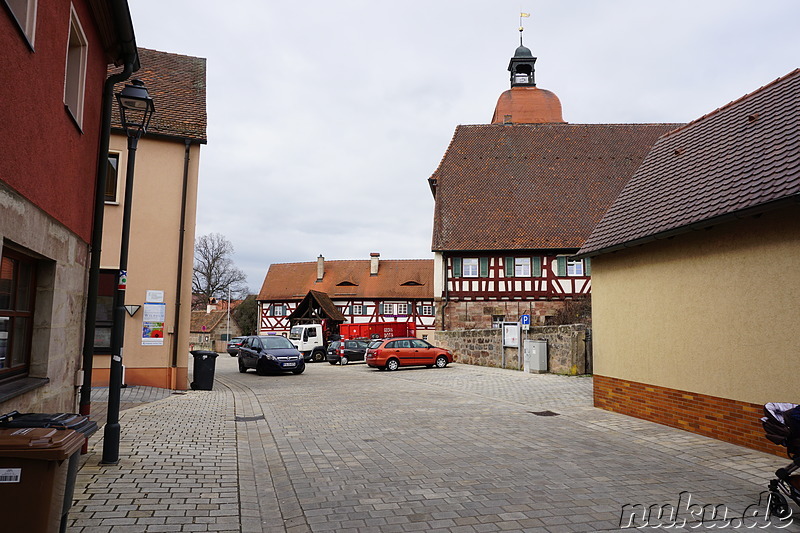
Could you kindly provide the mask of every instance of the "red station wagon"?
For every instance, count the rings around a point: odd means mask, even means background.
[[[453,356],[448,350],[435,347],[423,340],[411,337],[398,337],[400,338],[379,339],[370,343],[366,353],[366,362],[368,366],[381,369],[396,370],[401,366],[422,366],[443,368],[453,361]]]

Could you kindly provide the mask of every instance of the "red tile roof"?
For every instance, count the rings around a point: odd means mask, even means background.
[[[744,211],[757,212],[786,199],[800,200],[800,68],[782,78],[679,129],[660,139],[581,249],[581,253],[592,255],[687,231],[699,224],[705,226]]]
[[[271,265],[266,276],[257,300],[281,301],[302,300],[310,290],[323,292],[333,299],[433,299],[433,260],[414,259],[410,260],[380,260],[378,275],[370,276],[370,260],[325,260],[324,265],[325,272],[322,281],[317,282],[317,262],[287,263]]]
[[[141,69],[132,75],[130,79],[142,79],[154,102],[155,110],[147,133],[193,139],[205,143],[207,139],[206,84],[206,59],[164,52],[138,47]],[[121,129],[119,109],[115,98],[113,103],[112,128]],[[128,81],[115,84],[115,94],[123,89]],[[109,73],[122,71],[121,68],[111,67]]]
[[[205,311],[192,311],[191,315],[190,332],[210,332],[219,325],[223,318],[227,318],[227,311],[212,311],[209,313]]]
[[[552,124],[539,124],[458,126],[441,163],[431,178],[436,197],[432,247],[433,251],[547,249],[578,249],[640,163],[657,138],[681,124]]]

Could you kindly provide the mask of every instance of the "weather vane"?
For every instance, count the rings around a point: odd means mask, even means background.
[[[520,46],[522,46],[523,42],[522,35],[524,30],[523,23],[522,19],[530,17],[530,13],[520,12],[520,22],[519,26],[520,38]]]

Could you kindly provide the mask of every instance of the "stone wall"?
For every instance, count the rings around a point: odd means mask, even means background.
[[[435,332],[435,341],[438,346],[449,349],[454,353],[457,362],[476,365],[522,370],[521,349],[502,346],[502,329],[474,329],[472,330],[440,331]],[[590,330],[586,325],[568,325],[564,326],[551,326],[533,327],[527,332],[522,332],[522,339],[548,340],[548,372],[563,374],[588,374],[592,372]]]

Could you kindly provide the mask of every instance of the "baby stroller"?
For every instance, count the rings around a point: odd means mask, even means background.
[[[766,433],[766,438],[772,442],[786,447],[788,456],[793,460],[787,467],[781,468],[776,471],[777,478],[770,481],[769,486],[770,497],[769,502],[769,514],[778,518],[784,518],[791,515],[791,510],[787,501],[786,495],[800,507],[800,475],[790,475],[800,468],[800,406],[789,403],[767,403],[764,407],[765,417],[761,418],[762,425]]]

